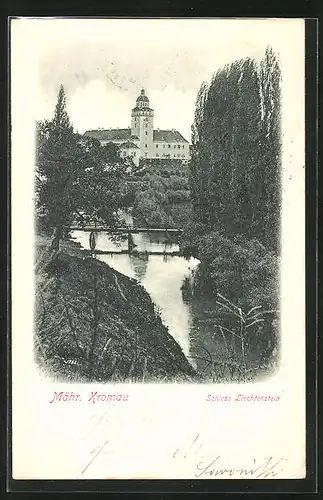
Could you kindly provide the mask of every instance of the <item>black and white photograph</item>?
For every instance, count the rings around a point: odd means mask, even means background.
[[[113,382],[246,382],[269,376],[279,363],[280,326],[279,281],[282,188],[281,79],[279,56],[271,46],[240,47],[224,59],[215,57],[205,62],[206,55],[196,50],[191,59],[190,44],[173,42],[150,47],[139,37],[125,48],[110,42],[72,43],[61,51],[56,44],[42,62],[40,70],[43,114],[37,122],[35,180],[36,260],[35,359],[40,369],[59,380]]]
[[[17,429],[21,427],[19,416],[32,396],[36,404],[28,412],[36,447],[34,465],[19,462],[16,474],[47,477],[45,443],[54,449],[48,476],[66,478],[170,477],[220,478],[204,457],[192,463],[209,440],[201,435],[217,425],[216,436],[223,450],[228,434],[243,449],[250,446],[258,466],[252,474],[268,479],[304,473],[303,445],[305,360],[304,237],[304,140],[304,22],[300,19],[89,19],[22,18],[12,20],[12,96],[13,366]],[[83,444],[83,430],[107,419],[119,426],[114,435],[126,440],[125,422],[132,419],[133,435],[143,436],[144,421],[148,422],[145,442],[159,420],[160,465],[155,467],[144,452],[133,458],[136,470],[112,450],[105,450],[111,466],[105,473],[103,452],[92,464],[91,453],[100,449],[105,439],[89,437],[88,448]],[[281,433],[290,417],[291,403],[296,406],[294,424],[283,438]],[[170,440],[170,427],[183,434],[181,445]],[[180,458],[184,445],[191,451],[191,466]],[[74,457],[70,466],[63,466],[59,461],[59,454]],[[249,466],[238,453],[234,471]],[[263,441],[261,435],[265,435],[263,456],[254,455]],[[106,404],[107,418],[95,412]],[[202,423],[180,425],[188,417]],[[59,431],[67,438],[66,445],[59,444]],[[247,446],[252,426],[258,429]],[[274,426],[280,429],[275,439],[272,434]],[[66,446],[70,440],[81,449]],[[293,448],[293,459],[284,452]],[[228,448],[231,461],[235,450]],[[16,451],[23,443],[17,438]],[[128,445],[134,454],[137,445]],[[47,433],[50,423],[56,429]]]

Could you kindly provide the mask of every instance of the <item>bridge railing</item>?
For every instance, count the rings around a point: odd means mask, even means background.
[[[118,233],[141,233],[139,232],[148,233],[158,232],[175,233],[180,233],[184,230],[180,228],[154,228],[140,227],[136,228],[132,227],[125,227],[111,228],[103,226],[87,226],[71,225],[69,229],[72,231],[77,230],[89,232],[93,231],[97,232]]]

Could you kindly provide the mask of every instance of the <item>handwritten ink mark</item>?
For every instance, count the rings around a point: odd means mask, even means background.
[[[187,458],[187,456],[189,452],[199,438],[199,435],[197,435],[187,450],[184,456],[184,458]]]
[[[104,447],[105,447],[109,440],[107,440],[99,449],[97,452],[91,460],[83,470],[82,473],[83,475],[84,473],[97,457]]]
[[[206,465],[201,462],[198,463],[196,467],[198,472],[195,473],[195,477],[200,477],[204,475],[215,476],[222,476],[228,474],[231,476],[235,475],[242,476],[253,476],[257,479],[261,477],[265,478],[270,477],[274,478],[278,474],[276,471],[278,465],[282,465],[282,462],[288,460],[284,457],[275,460],[274,457],[265,458],[263,462],[259,465],[253,468],[232,468],[230,467],[216,468],[213,466],[221,460],[221,456],[219,456]],[[256,461],[254,458],[254,463],[256,466]]]
[[[188,456],[193,454],[195,456],[199,453],[202,448],[205,442],[201,439],[199,434],[197,434],[193,441],[191,443],[186,450],[185,453],[179,448],[177,448],[175,452],[173,454],[173,458],[177,458],[176,457],[179,451],[182,458],[186,459]],[[197,448],[198,444],[200,446]]]

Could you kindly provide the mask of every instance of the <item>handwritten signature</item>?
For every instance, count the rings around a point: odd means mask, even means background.
[[[246,477],[257,479],[261,478],[265,479],[277,477],[279,473],[283,471],[283,466],[288,459],[284,456],[276,457],[271,456],[252,459],[252,464],[246,467],[235,467],[225,464],[221,455],[218,455],[210,460],[201,460],[200,452],[204,444],[199,435],[197,435],[184,454],[178,455],[179,447],[173,454],[173,459],[180,457],[186,459],[190,455],[197,458],[195,474],[193,475],[197,478],[206,477],[219,477],[227,476],[231,477],[248,478]]]
[[[248,468],[223,467],[218,468],[217,464],[222,461],[222,456],[218,456],[210,462],[205,464],[203,461],[199,462],[196,467],[195,477],[209,476],[212,477],[228,475],[231,477],[235,476],[244,477],[254,477],[255,479],[264,478],[273,478],[277,476],[279,471],[282,472],[282,468],[283,462],[287,460],[285,457],[281,457],[277,458],[273,457],[263,458],[259,460],[255,458],[253,460],[253,466]]]

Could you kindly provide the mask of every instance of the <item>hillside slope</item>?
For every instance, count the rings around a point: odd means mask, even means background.
[[[48,241],[39,239],[36,278],[35,354],[38,365],[53,378],[77,382],[96,381],[100,382],[117,381],[187,381],[195,379],[195,373],[179,346],[163,324],[147,292],[136,281],[117,272],[102,262],[92,259],[86,251],[80,250],[76,243],[70,241],[62,243],[60,252],[54,256],[49,254]]]

